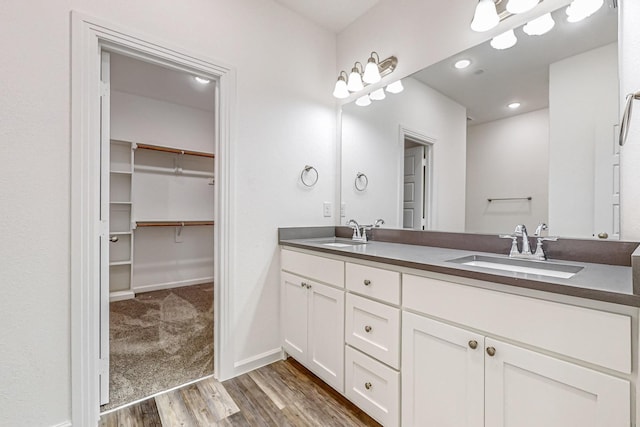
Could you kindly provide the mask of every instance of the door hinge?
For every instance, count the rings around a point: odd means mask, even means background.
[[[422,158],[422,166],[425,167],[427,166],[427,160],[426,158]]]
[[[103,97],[109,95],[110,91],[110,84],[106,82],[101,81],[100,88],[100,96]]]

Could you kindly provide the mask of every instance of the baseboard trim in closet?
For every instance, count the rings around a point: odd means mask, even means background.
[[[133,292],[138,293],[150,292],[152,291],[163,290],[180,287],[196,285],[213,282],[214,278],[211,276],[209,277],[205,277],[188,280],[180,281],[169,282],[156,284],[137,286],[133,286]]]
[[[120,301],[135,298],[135,294],[134,292],[130,290],[125,290],[127,291],[118,291],[110,292],[109,297],[110,302]]]

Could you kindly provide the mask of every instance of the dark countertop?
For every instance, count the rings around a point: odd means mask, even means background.
[[[364,260],[485,281],[511,286],[567,295],[637,307],[640,307],[640,295],[633,294],[632,267],[626,266],[570,261],[561,261],[549,260],[544,263],[558,263],[583,267],[583,269],[568,279],[550,277],[533,274],[503,271],[448,262],[450,260],[471,255],[501,256],[494,253],[409,244],[378,241],[371,241],[366,244],[337,247],[326,246],[327,238],[333,237],[333,227],[319,227],[314,234],[299,238],[295,235],[281,232],[279,243],[283,246],[310,250]]]

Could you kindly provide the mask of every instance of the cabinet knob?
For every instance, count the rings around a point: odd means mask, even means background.
[[[306,283],[302,282],[301,283],[301,287],[305,287],[308,285]]]
[[[372,384],[370,382],[366,382],[365,384],[365,388],[368,390],[370,390],[372,388]]]
[[[372,282],[368,279],[365,279],[363,283],[364,283],[365,286],[369,286],[371,283]]]
[[[312,287],[312,285],[308,284],[306,286],[307,289],[311,289]]]
[[[117,235],[112,235],[114,236],[110,236],[109,239],[110,242],[118,242],[119,239]]]
[[[470,348],[475,350],[477,348],[478,344],[479,343],[475,340],[470,340],[468,343],[468,344]]]
[[[367,324],[364,328],[365,332],[370,333],[372,329],[372,327],[368,325]]]
[[[487,354],[492,357],[496,354],[496,349],[493,347],[487,347],[486,350]]]
[[[597,237],[601,239],[607,239],[609,237],[608,234],[609,233],[603,232],[599,233],[598,233]]]

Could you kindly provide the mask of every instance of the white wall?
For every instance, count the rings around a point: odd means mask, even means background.
[[[612,160],[614,145],[614,127],[618,121],[618,87],[617,44],[614,43],[550,64],[549,79],[550,140],[549,151],[549,225],[551,234],[566,236],[588,236],[604,232],[612,234],[612,211],[613,177]]]
[[[237,96],[233,114],[233,184],[231,244],[235,263],[232,267],[232,283],[227,284],[232,293],[233,361],[239,361],[279,348],[277,227],[284,225],[330,225],[335,219],[322,217],[322,202],[335,200],[335,110],[331,92],[335,77],[335,36],[273,2],[261,0],[162,1],[88,0],[39,1],[33,2],[0,2],[0,44],[4,58],[0,65],[1,157],[6,161],[0,176],[0,226],[4,236],[0,251],[3,291],[0,301],[0,384],[0,425],[46,426],[61,423],[70,418],[70,307],[69,303],[70,133],[70,10],[75,9],[192,53],[222,60],[237,68]],[[321,172],[321,180],[311,191],[303,191],[297,181],[303,165],[312,164]]]
[[[342,222],[352,218],[363,224],[371,224],[378,218],[385,219],[385,227],[402,228],[402,218],[401,214],[404,147],[404,140],[400,140],[400,126],[436,139],[433,149],[433,208],[432,229],[446,231],[459,231],[464,229],[464,207],[466,124],[466,112],[465,108],[415,79],[408,78],[403,81],[405,90],[399,94],[388,94],[386,98],[367,107],[361,107],[351,104],[344,106],[342,116],[342,199],[346,204],[346,216]],[[361,192],[356,190],[354,182],[357,172],[365,173],[369,180],[368,188]]]
[[[544,109],[491,122],[470,126],[467,133],[466,219],[466,232],[473,232],[499,234],[508,234],[516,224],[524,224],[532,230],[539,222],[548,222],[548,185],[549,109]],[[524,200],[488,202],[488,198],[528,197],[532,197],[531,201]]]

